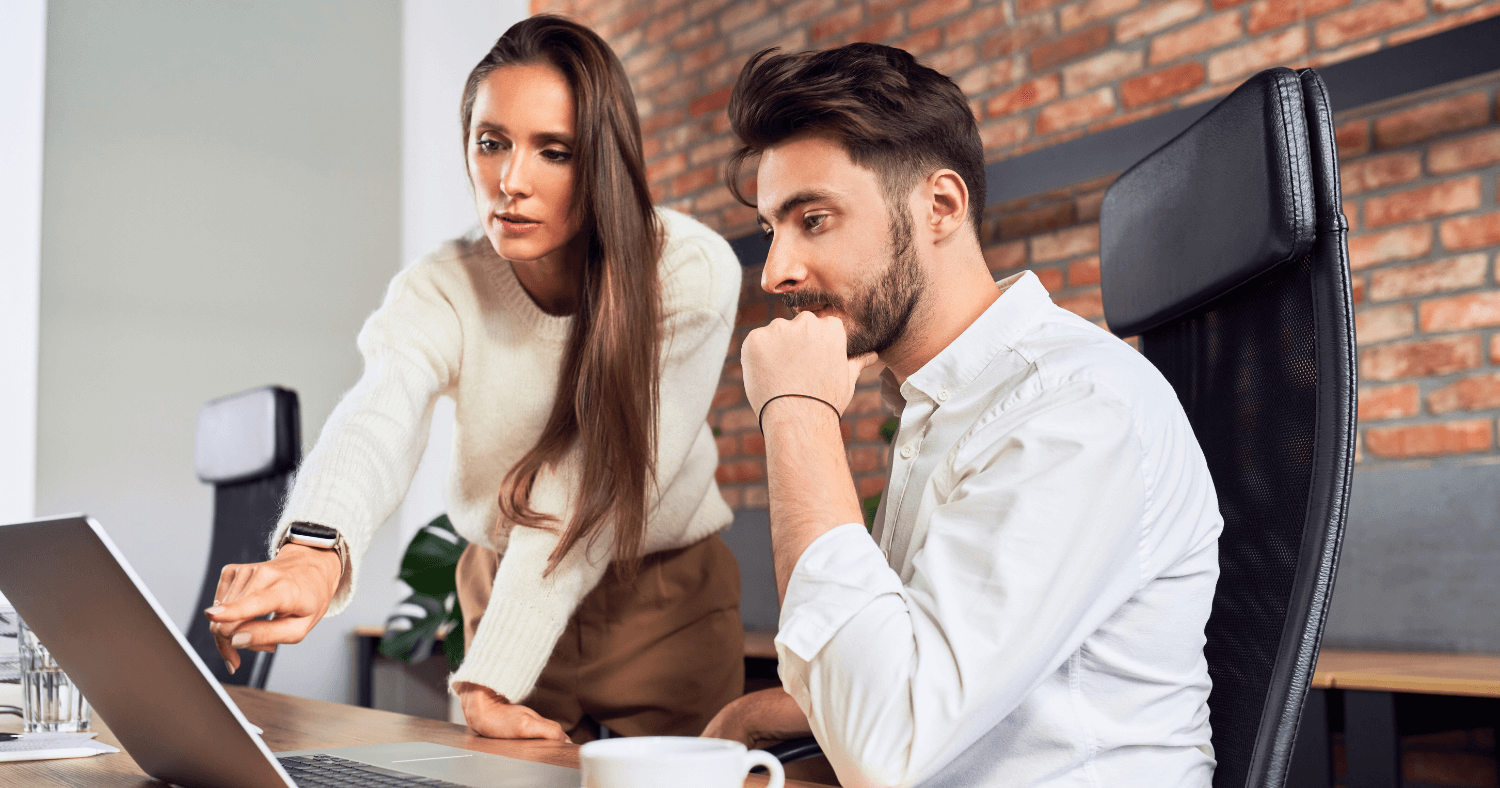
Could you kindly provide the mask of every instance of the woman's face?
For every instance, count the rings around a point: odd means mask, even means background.
[[[574,158],[575,124],[573,94],[563,74],[549,64],[506,65],[490,73],[477,89],[471,118],[466,156],[478,214],[489,240],[499,255],[514,262],[561,261],[569,243],[577,236],[580,222],[570,209],[576,177]]]

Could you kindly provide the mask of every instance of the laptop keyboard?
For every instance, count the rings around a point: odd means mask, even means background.
[[[389,769],[327,755],[282,757],[278,759],[287,773],[300,788],[319,788],[323,786],[338,788],[405,786],[421,786],[425,788],[466,788],[458,784]]]

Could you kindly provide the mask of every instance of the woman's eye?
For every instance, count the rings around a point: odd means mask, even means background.
[[[492,153],[504,148],[500,140],[488,138],[480,138],[476,143],[477,147],[481,150],[487,153]]]
[[[562,150],[552,149],[544,149],[542,155],[546,160],[559,163],[567,161],[571,159],[571,153]]]

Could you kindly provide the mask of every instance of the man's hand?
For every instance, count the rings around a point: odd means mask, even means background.
[[[792,739],[808,737],[812,735],[808,721],[796,702],[780,687],[747,694],[726,705],[710,722],[701,736],[738,741],[753,749]]]
[[[325,614],[339,583],[342,567],[337,551],[287,543],[271,561],[252,564],[229,564],[224,567],[215,596],[215,605],[205,611],[219,651],[231,674],[240,666],[239,650],[274,651],[277,644],[300,642]],[[271,620],[258,620],[268,614],[275,614]]]
[[[484,686],[465,682],[457,685],[455,689],[460,698],[465,719],[468,727],[480,736],[499,739],[544,739],[572,743],[558,723],[545,718],[526,706],[509,703],[504,697]]]
[[[745,390],[752,408],[758,416],[771,398],[784,394],[800,394],[816,397],[833,405],[842,415],[852,398],[860,371],[877,359],[873,353],[851,359],[847,357],[847,338],[842,320],[836,317],[819,317],[810,312],[802,312],[790,320],[778,319],[750,333],[745,339],[741,352]]]

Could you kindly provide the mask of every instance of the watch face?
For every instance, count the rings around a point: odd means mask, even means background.
[[[288,530],[292,535],[331,540],[337,539],[338,531],[333,528],[315,524],[298,522],[292,525]]]

